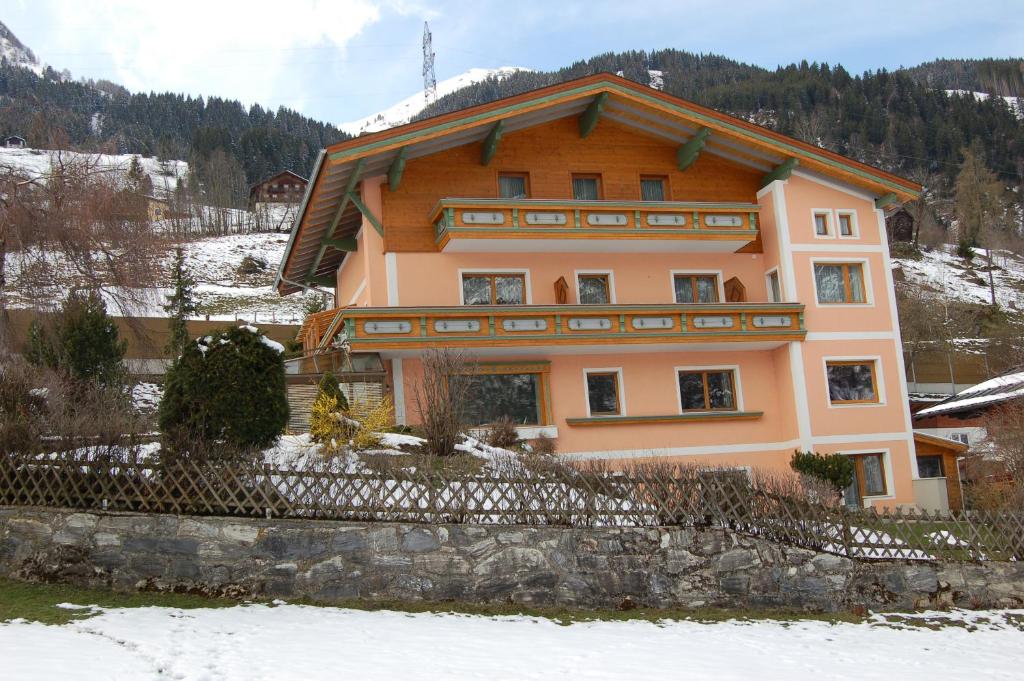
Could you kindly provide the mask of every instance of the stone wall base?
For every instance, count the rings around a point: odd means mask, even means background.
[[[238,597],[307,598],[325,602],[353,599],[449,601],[612,608],[628,603],[651,607],[793,608],[820,611],[946,607],[1018,607],[1024,604],[1024,563],[864,562],[782,545],[720,529],[668,528],[584,528],[367,523],[76,512],[52,509],[0,507],[0,575],[26,580],[61,581],[126,590],[139,589],[184,591]]]

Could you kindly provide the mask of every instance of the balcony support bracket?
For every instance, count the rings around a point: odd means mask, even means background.
[[[702,127],[695,133],[693,137],[679,148],[677,152],[677,160],[680,171],[684,171],[688,168],[696,161],[704,147],[706,141],[710,134],[710,129],[706,127]]]
[[[875,205],[876,209],[883,209],[892,204],[897,202],[897,197],[895,193],[889,193],[875,199]]]
[[[597,124],[608,96],[608,92],[601,92],[594,98],[580,117],[579,122],[580,137],[585,138],[593,131]]]
[[[489,164],[496,152],[500,140],[503,133],[504,121],[499,120],[491,129],[483,143],[481,154],[481,165],[486,166]]]
[[[794,157],[789,157],[762,178],[761,185],[762,188],[774,181],[779,180],[787,180],[790,176],[793,170],[799,163],[798,159]]]
[[[356,162],[352,170],[344,193],[330,225],[325,233],[324,238],[327,239],[333,238],[334,233],[348,203],[354,194],[354,190],[360,179],[364,163],[364,159],[360,158]],[[316,255],[308,273],[307,280],[311,280],[314,277],[328,246],[322,243]]]
[[[402,147],[390,165],[388,172],[388,186],[390,191],[393,192],[399,188],[406,161],[407,147]]]

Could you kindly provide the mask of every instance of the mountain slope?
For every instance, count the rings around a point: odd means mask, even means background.
[[[33,52],[23,44],[4,23],[0,21],[0,62],[5,62],[10,65],[28,69],[41,76],[44,72],[44,67],[39,61]]]
[[[426,107],[424,92],[422,90],[384,110],[363,118],[338,125],[344,133],[354,136],[369,132],[374,132],[408,123]],[[493,78],[499,81],[514,73],[530,70],[522,67],[501,67],[496,69],[473,68],[457,76],[443,80],[437,84],[437,96],[441,97],[478,82]]]

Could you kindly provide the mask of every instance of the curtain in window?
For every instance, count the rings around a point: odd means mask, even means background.
[[[818,303],[845,303],[845,291],[843,279],[843,265],[836,265],[816,264],[814,268],[818,295]]]
[[[817,214],[814,216],[816,235],[827,235],[828,231],[827,226],[827,217],[823,214]]]
[[[526,198],[526,178],[523,176],[510,176],[499,176],[499,194],[501,198],[517,199]]]
[[[508,417],[517,425],[540,425],[539,400],[540,379],[538,374],[494,374],[492,375],[475,375],[468,377],[470,385],[467,409],[471,425],[477,426],[492,423],[503,417]]]
[[[713,372],[707,374],[708,386],[708,396],[710,400],[710,408],[715,409],[731,409],[735,408],[734,392],[731,372]]]
[[[596,178],[572,178],[573,194],[575,200],[598,200],[598,182]]]
[[[712,277],[696,277],[697,291],[697,302],[702,303],[713,303],[718,301],[717,280]]]
[[[850,265],[848,269],[850,281],[851,297],[851,302],[858,303],[862,303],[866,301],[865,294],[863,276],[863,269],[858,265]]]
[[[864,483],[865,495],[870,496],[881,495],[885,493],[885,484],[882,464],[882,460],[880,456],[868,456],[863,457]]]
[[[519,305],[524,304],[524,280],[520,277],[496,277],[495,281],[496,295],[496,304],[501,305]]]
[[[692,281],[691,277],[676,276],[674,279],[675,295],[675,299],[677,303],[691,303],[695,302],[693,292]]]
[[[603,276],[580,276],[578,281],[579,285],[579,304],[610,304],[607,278]]]
[[[664,190],[664,184],[662,180],[658,179],[641,179],[641,199],[644,201],[665,201]]]
[[[491,286],[489,277],[477,277],[467,276],[463,278],[463,284],[464,304],[469,305],[487,305],[491,304]]]

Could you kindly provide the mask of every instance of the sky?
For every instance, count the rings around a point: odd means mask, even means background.
[[[465,1],[429,2],[425,0],[178,0],[172,4],[131,0],[5,0],[0,19],[44,62],[77,78],[108,79],[136,91],[169,91],[226,97],[271,108],[286,106],[322,120],[339,123],[366,116],[422,90],[422,22],[430,22],[438,81],[477,67],[521,66],[541,70],[555,69],[603,52],[670,48],[717,54],[770,68],[802,60],[840,63],[852,72],[912,65],[941,57],[1024,57],[1024,17],[1020,0],[904,0],[793,1],[649,0],[643,3],[563,0]]]

